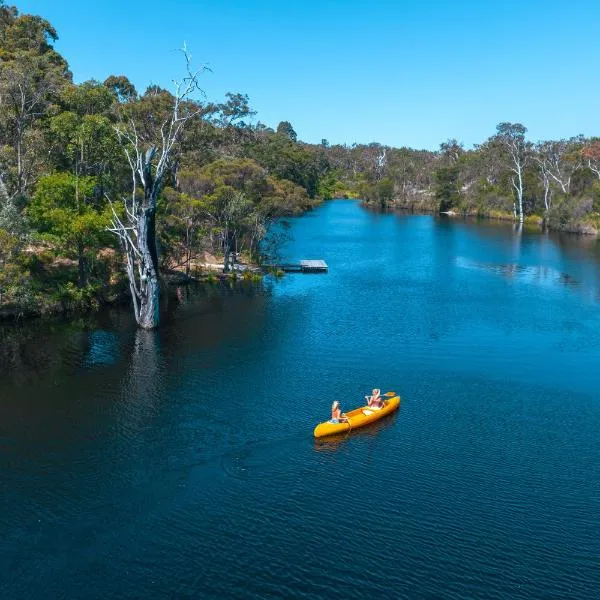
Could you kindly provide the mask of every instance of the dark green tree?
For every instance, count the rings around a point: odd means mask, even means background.
[[[437,169],[435,173],[435,197],[439,204],[439,212],[443,213],[448,211],[457,206],[460,200],[459,179],[459,168],[455,163],[450,166],[443,166]]]
[[[286,121],[283,121],[278,124],[276,132],[280,135],[287,137],[290,141],[297,142],[297,135],[290,122]]]

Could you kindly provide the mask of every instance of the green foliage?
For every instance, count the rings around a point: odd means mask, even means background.
[[[106,114],[111,108],[115,99],[113,94],[110,89],[103,84],[94,80],[90,80],[78,85],[67,85],[62,93],[62,99],[71,111],[80,116]]]
[[[435,197],[439,204],[439,212],[445,212],[453,208],[458,206],[460,202],[459,177],[459,167],[455,164],[438,168],[435,173]]]
[[[338,178],[339,176],[338,171],[332,169],[325,172],[319,179],[317,192],[319,196],[326,200],[337,197],[337,190],[341,187],[341,183]]]
[[[125,75],[116,76],[111,75],[104,81],[104,85],[113,95],[117,101],[121,103],[133,101],[137,98],[137,91],[134,86]]]
[[[65,311],[84,310],[95,310],[99,307],[98,294],[98,290],[96,286],[87,285],[84,287],[78,287],[72,282],[68,282],[64,284],[59,284],[57,291],[53,295],[55,300],[59,302]]]
[[[40,232],[45,233],[59,240],[66,246],[73,244],[80,244],[87,245],[97,243],[109,221],[104,202],[95,199],[94,194],[96,183],[95,177],[84,176],[78,178],[68,173],[57,173],[43,177],[39,182],[29,207],[28,212],[32,222]]]
[[[595,213],[600,213],[600,182],[594,182],[591,188],[592,204],[592,211]]]
[[[359,197],[368,203],[376,203],[383,207],[388,203],[392,201],[394,196],[394,180],[390,177],[385,177],[379,181],[372,181],[366,178],[363,178],[359,181],[358,188]]]
[[[277,134],[259,138],[254,144],[246,146],[246,154],[267,169],[269,174],[279,179],[287,179],[305,188],[310,198],[316,198],[318,190],[320,177],[327,172],[329,164],[322,148],[313,151],[302,145],[295,142],[287,135]]]
[[[394,192],[394,184],[393,180],[389,177],[385,177],[379,181],[376,186],[376,191],[379,202],[383,204],[387,203],[392,201]]]
[[[94,197],[96,181],[93,177],[76,177],[68,173],[56,173],[42,178],[39,182],[29,207],[28,213],[33,224],[44,237],[56,245],[67,256],[76,256],[79,264],[79,284],[84,287],[87,283],[89,253],[93,257],[106,237],[106,228],[111,220],[105,202]]]
[[[0,228],[0,266],[4,264],[10,260],[13,256],[17,249],[19,245],[19,241],[17,237],[13,235],[6,230]]]
[[[288,214],[295,214],[311,206],[312,202],[308,197],[305,189],[288,180],[272,177],[265,168],[252,159],[220,159],[213,162],[200,169],[187,169],[182,171],[179,177],[181,190],[192,197],[199,198],[214,196],[220,188],[230,188],[239,192],[243,192],[244,196],[256,205],[260,205],[263,213],[270,216],[278,216]]]
[[[297,135],[290,122],[286,121],[283,121],[278,124],[277,129],[277,134],[283,136],[289,140],[293,142],[297,142]]]

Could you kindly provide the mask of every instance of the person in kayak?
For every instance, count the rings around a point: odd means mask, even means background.
[[[383,400],[380,394],[380,389],[373,389],[371,396],[365,396],[366,400],[367,398],[368,406],[371,408],[379,409],[383,407]]]
[[[348,422],[348,418],[341,412],[340,404],[337,400],[333,402],[331,409],[331,416],[330,423],[337,423]]]

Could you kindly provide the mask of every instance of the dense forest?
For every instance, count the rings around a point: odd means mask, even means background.
[[[379,144],[353,145],[308,144],[299,141],[291,123],[282,121],[274,130],[259,122],[244,93],[229,93],[221,103],[204,99],[201,93],[202,69],[195,71],[185,48],[180,59],[184,73],[173,91],[151,85],[142,93],[122,74],[75,84],[67,62],[53,47],[59,35],[44,17],[18,13],[16,6],[0,5],[0,316],[36,314],[95,307],[127,297],[132,298],[137,321],[146,328],[158,325],[159,284],[173,277],[201,276],[206,265],[219,262],[224,273],[239,274],[240,263],[256,265],[273,257],[277,240],[268,240],[269,225],[276,219],[309,210],[325,198],[354,197],[379,207],[510,219],[580,233],[595,233],[600,224],[600,141],[579,136],[566,140],[529,143],[523,124],[502,122],[488,140],[469,150],[454,139],[441,144],[437,151],[385,147]]]

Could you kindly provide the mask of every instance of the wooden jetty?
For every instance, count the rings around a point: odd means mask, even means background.
[[[323,260],[301,260],[300,263],[301,271],[309,273],[312,272],[328,272],[328,267],[327,263]]]
[[[285,272],[315,273],[323,273],[328,271],[328,264],[323,260],[317,260],[311,259],[309,260],[302,260],[298,263],[286,263],[271,265],[267,265],[271,268],[280,269]]]

